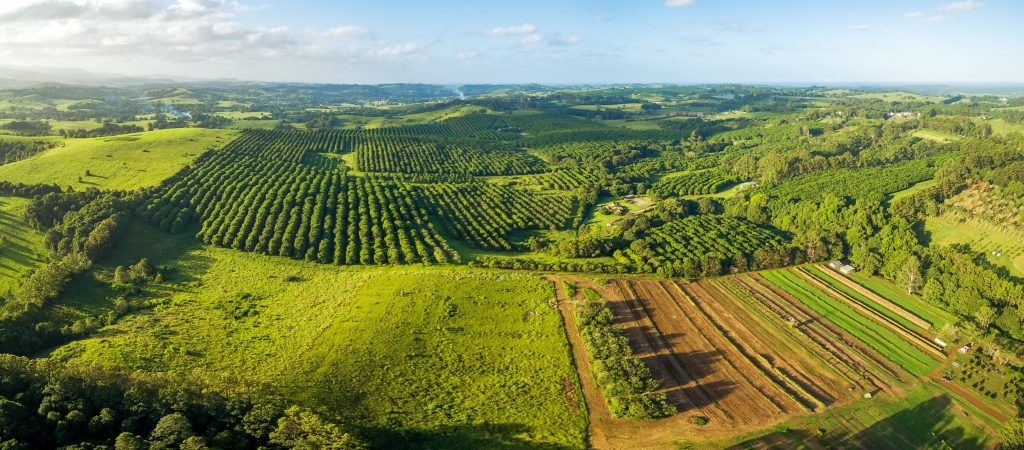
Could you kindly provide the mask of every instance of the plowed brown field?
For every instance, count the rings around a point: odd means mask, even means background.
[[[813,349],[814,341],[792,329],[782,317],[752,298],[739,302],[731,291],[711,280],[685,284],[667,280],[641,279],[616,280],[602,286],[582,277],[550,277],[556,284],[560,307],[570,334],[577,333],[572,305],[577,299],[566,299],[559,280],[573,280],[580,288],[589,287],[602,294],[617,317],[617,322],[628,338],[635,354],[645,363],[679,413],[667,419],[642,422],[612,418],[597,386],[586,379],[583,384],[591,421],[591,445],[596,448],[674,448],[676,443],[699,436],[706,438],[728,436],[766,427],[798,414],[804,414],[859,397],[863,387],[875,388],[875,384],[866,382],[860,372],[849,366],[831,368],[842,356],[821,348]],[[575,336],[569,336],[581,378],[592,378],[585,350]],[[708,425],[700,426],[693,423],[696,416],[709,418]],[[746,303],[757,303],[758,311]]]

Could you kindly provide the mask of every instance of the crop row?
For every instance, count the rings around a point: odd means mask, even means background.
[[[536,173],[543,170],[543,162],[528,153],[496,143],[485,146],[461,142],[447,142],[431,139],[408,137],[379,137],[359,140],[355,147],[357,165],[360,170],[370,172],[413,173],[464,173],[474,175],[506,175]]]
[[[736,183],[739,179],[716,170],[703,171],[688,173],[663,179],[654,184],[651,188],[652,192],[661,197],[710,194],[716,193]]]
[[[883,327],[835,300],[826,293],[812,286],[790,271],[780,270],[763,272],[762,277],[787,292],[800,301],[886,357],[915,376],[923,376],[937,366],[937,362],[926,355],[920,350]]]
[[[579,216],[581,206],[575,197],[564,195],[540,195],[519,189],[487,183],[441,184],[420,186],[425,202],[429,203],[445,221],[451,233],[485,249],[511,250],[516,247],[506,239],[512,230],[538,229],[561,229],[571,226],[574,219]]]
[[[277,158],[263,150],[260,141],[244,140],[203,156],[195,165],[164,184],[139,211],[141,218],[168,231],[181,231],[196,219],[201,225],[197,236],[206,243],[248,251],[339,264],[431,263],[459,262],[459,256],[434,229],[416,200],[413,187],[395,180],[373,177],[348,177],[340,172]]]

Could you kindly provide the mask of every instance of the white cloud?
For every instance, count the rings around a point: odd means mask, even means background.
[[[904,17],[913,20],[921,20],[930,23],[935,23],[942,22],[957,14],[967,12],[985,7],[985,3],[975,0],[965,0],[946,4],[938,7],[935,14],[926,14],[921,11],[912,11],[904,14]]]
[[[519,43],[521,45],[532,45],[537,44],[543,42],[544,36],[540,34],[534,33],[520,40]]]
[[[258,76],[261,65],[264,73],[281,72],[283,67],[321,66],[385,61],[391,64],[424,57],[425,49],[418,42],[389,42],[376,37],[369,30],[353,24],[339,25],[332,28],[295,30],[287,27],[264,26],[242,22],[242,14],[252,8],[234,0],[0,0],[0,50],[5,64],[56,66],[72,66],[95,71],[117,71],[130,74],[161,73],[167,75],[201,71],[204,75],[216,70],[236,76]]]
[[[676,7],[690,6],[690,5],[694,4],[694,0],[665,0],[665,4],[666,6],[675,8]]]
[[[868,31],[870,28],[868,25],[864,24],[858,24],[856,25],[852,25],[848,28],[853,31],[857,31],[860,32],[864,31]]]
[[[326,36],[333,38],[340,38],[361,37],[367,35],[368,31],[364,28],[352,25],[347,25],[343,26],[339,26],[328,29],[325,33]]]
[[[398,44],[385,46],[377,49],[370,52],[371,55],[382,58],[394,58],[418,53],[422,47],[419,43],[405,43],[403,44]]]
[[[584,40],[576,35],[572,35],[567,37],[554,37],[548,41],[548,45],[557,46],[569,46],[579,44]]]
[[[488,31],[487,34],[494,36],[506,36],[525,35],[534,33],[537,31],[537,27],[528,23],[523,23],[525,24],[514,26],[502,26],[496,27]]]
[[[947,4],[939,7],[938,9],[940,13],[950,14],[969,11],[981,8],[985,6],[983,2],[972,0],[965,0]]]

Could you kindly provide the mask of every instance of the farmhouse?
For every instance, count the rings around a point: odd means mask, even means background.
[[[617,202],[611,204],[603,206],[603,210],[606,214],[610,214],[621,215],[626,213],[626,208]]]

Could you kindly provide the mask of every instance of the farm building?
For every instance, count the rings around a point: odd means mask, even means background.
[[[626,208],[619,204],[618,202],[603,206],[603,211],[607,214],[611,214],[620,215],[625,214]]]
[[[839,271],[845,275],[851,274],[857,270],[854,266],[847,264],[839,268]]]
[[[845,265],[842,261],[838,260],[828,262],[828,266],[833,269],[837,270],[844,266]]]

